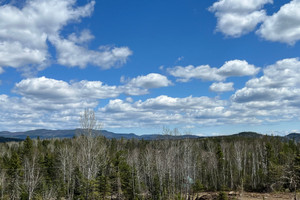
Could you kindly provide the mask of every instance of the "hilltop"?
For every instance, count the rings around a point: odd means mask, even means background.
[[[71,138],[83,132],[81,129],[61,130],[35,129],[37,130],[33,130],[21,132],[14,132],[4,131],[0,132],[0,142],[17,141],[23,140],[28,136],[31,138],[39,138],[43,139],[50,138]],[[141,139],[146,140],[169,139],[175,139],[198,138],[209,138],[204,136],[190,135],[192,134],[186,135],[179,135],[177,136],[171,135],[153,134],[137,135],[133,133],[115,133],[110,131],[104,130],[95,131],[95,132],[109,139],[114,139],[112,138],[119,139],[123,138],[126,139]],[[259,133],[253,132],[242,132],[230,135],[220,136],[214,136],[214,138],[242,137],[249,138],[259,138],[265,136],[265,135]],[[294,140],[299,143],[300,139],[300,133],[291,133],[285,136],[275,136],[283,139]]]

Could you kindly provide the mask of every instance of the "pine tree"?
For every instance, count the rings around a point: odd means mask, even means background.
[[[97,178],[96,179],[98,184],[97,185],[97,189],[99,193],[100,198],[104,200],[107,197],[105,196],[109,196],[111,191],[109,182],[109,177],[101,173],[101,171],[99,171],[97,175]]]
[[[28,157],[32,154],[33,150],[33,142],[28,135],[24,141],[23,154],[23,155]]]

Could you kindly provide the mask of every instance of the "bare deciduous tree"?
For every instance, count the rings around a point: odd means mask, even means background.
[[[24,163],[24,184],[26,188],[28,194],[28,198],[29,200],[33,199],[34,192],[37,187],[40,180],[41,176],[40,170],[38,166],[38,156],[36,152],[35,151],[31,158],[27,158],[26,156]]]
[[[88,199],[91,188],[90,184],[91,180],[95,179],[100,166],[100,155],[104,152],[103,146],[100,145],[99,137],[101,124],[96,120],[95,113],[94,111],[89,109],[85,109],[84,113],[82,114],[80,119],[81,131],[79,137],[77,138],[78,146],[78,159],[77,157],[78,164],[83,176],[87,180],[86,193],[86,199]]]

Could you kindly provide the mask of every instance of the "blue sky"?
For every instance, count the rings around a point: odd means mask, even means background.
[[[0,105],[0,130],[21,131],[41,128],[52,129],[70,129],[79,127],[79,117],[85,108],[93,109],[103,129],[119,132],[142,134],[161,133],[164,126],[170,129],[178,128],[181,133],[189,133],[199,135],[219,135],[236,133],[242,131],[255,131],[265,134],[282,135],[299,130],[300,108],[300,68],[299,52],[300,29],[300,0],[220,0],[216,1],[182,0],[129,0],[100,0],[96,1],[78,0],[28,0],[26,1],[0,1]]]

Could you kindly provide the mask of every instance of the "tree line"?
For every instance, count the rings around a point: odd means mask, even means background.
[[[40,199],[44,200],[57,199],[157,199],[186,199],[187,195],[196,194],[203,191],[254,191],[258,192],[281,191],[295,192],[299,189],[300,181],[300,144],[293,141],[271,136],[265,136],[258,138],[236,137],[223,137],[173,140],[166,139],[147,141],[143,140],[109,139],[96,134],[93,130],[96,124],[89,122],[95,120],[93,115],[87,115],[90,121],[82,124],[83,132],[75,137],[68,139],[31,139],[27,137],[23,142],[10,142],[0,144],[0,199]]]

